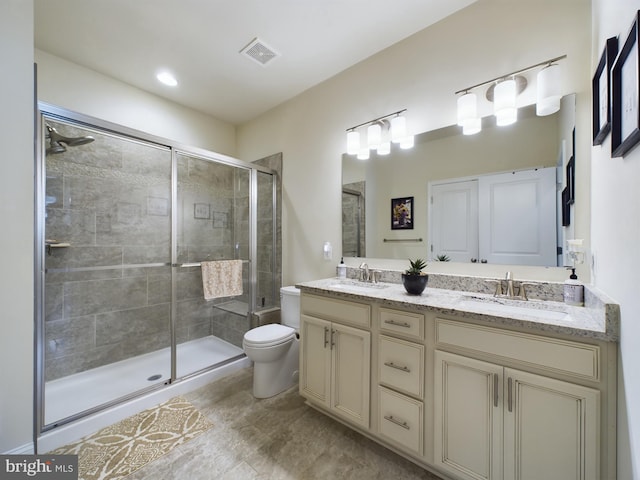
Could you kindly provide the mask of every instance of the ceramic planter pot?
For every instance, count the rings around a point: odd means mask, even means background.
[[[416,275],[402,274],[402,278],[403,284],[407,292],[414,295],[419,295],[423,292],[427,285],[428,279],[428,274]]]

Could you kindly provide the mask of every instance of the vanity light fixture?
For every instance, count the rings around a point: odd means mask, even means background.
[[[475,93],[469,92],[465,92],[462,96],[458,97],[457,103],[458,111],[458,125],[463,127],[463,135],[472,135],[481,131],[481,119],[478,115],[477,106],[477,97]]]
[[[367,141],[369,149],[373,150],[377,150],[381,142],[382,136],[382,128],[380,123],[376,122],[369,125],[367,129]]]
[[[479,132],[481,128],[481,121],[477,113],[477,100],[472,90],[489,85],[486,94],[487,100],[494,103],[494,111],[497,125],[504,126],[514,123],[517,119],[517,96],[527,87],[527,79],[521,74],[538,68],[543,67],[537,74],[537,84],[536,111],[539,116],[547,115],[557,112],[560,107],[561,92],[559,66],[557,62],[567,57],[563,55],[472,86],[455,92],[456,95],[463,94],[458,98],[457,109],[458,125],[463,127],[463,133],[469,135]]]
[[[391,149],[391,143],[400,144],[400,148],[412,148],[414,141],[413,135],[408,134],[406,123],[406,118],[402,115],[407,109],[403,109],[357,125],[347,129],[347,154],[352,155],[357,155],[357,159],[369,159],[369,150],[375,150],[378,155],[386,155],[390,153]],[[361,134],[358,129],[367,125],[366,134],[366,141],[361,143]]]
[[[516,99],[517,95],[516,80],[512,78],[510,79],[503,80],[495,84],[494,93],[494,112],[496,119],[496,124],[499,126],[506,126],[515,123],[517,120],[517,114]]]
[[[560,66],[556,63],[550,63],[537,73],[537,95],[536,112],[538,116],[544,116],[552,114],[556,112],[560,109],[561,94],[560,83]]]
[[[360,133],[354,129],[347,131],[347,154],[351,155],[355,155],[359,152],[360,148]]]

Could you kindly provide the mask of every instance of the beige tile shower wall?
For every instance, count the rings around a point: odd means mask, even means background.
[[[280,306],[279,289],[282,284],[282,169],[282,154],[278,153],[253,162],[276,172],[273,177],[276,189],[276,202],[273,206],[273,187],[268,175],[260,173],[258,185],[257,265],[258,270],[257,297],[257,310],[262,309],[262,299],[264,298],[264,308]],[[272,218],[275,208],[276,230],[273,232]]]
[[[46,120],[64,136],[75,137],[91,134],[95,139],[94,143],[68,148],[66,152],[46,155],[46,206],[45,235],[47,239],[70,244],[69,248],[55,248],[45,257],[46,273],[45,318],[45,378],[50,380],[168,346],[171,288],[169,267],[141,268],[117,268],[133,264],[170,263],[170,225],[171,213],[170,190],[171,156],[167,150]]]

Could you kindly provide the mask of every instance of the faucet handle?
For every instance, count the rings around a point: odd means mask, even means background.
[[[494,293],[494,296],[497,296],[502,294],[502,281],[500,280],[496,280],[486,279],[488,280],[484,280],[488,283],[494,284],[496,285],[496,289]]]

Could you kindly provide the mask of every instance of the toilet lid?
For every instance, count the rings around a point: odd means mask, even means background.
[[[247,344],[256,345],[264,347],[280,344],[295,336],[295,331],[293,328],[279,324],[268,324],[250,330],[244,334],[244,342]]]

